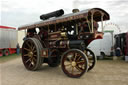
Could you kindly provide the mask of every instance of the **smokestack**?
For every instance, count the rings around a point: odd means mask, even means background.
[[[63,15],[64,14],[64,10],[62,9],[49,13],[41,15],[40,18],[41,20],[45,20],[50,18],[53,17],[58,17]]]

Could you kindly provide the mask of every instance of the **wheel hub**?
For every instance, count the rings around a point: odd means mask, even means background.
[[[74,60],[72,63],[73,68],[74,67],[76,66],[76,62]]]
[[[30,58],[31,57],[33,56],[33,52],[30,52],[28,53]]]

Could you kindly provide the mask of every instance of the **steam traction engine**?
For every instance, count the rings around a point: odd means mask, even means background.
[[[90,9],[81,11],[77,10],[73,10],[73,13],[68,14],[64,15],[63,16],[64,12],[62,9],[57,11],[42,15],[40,17],[43,21],[38,22],[30,25],[26,25],[18,28],[20,29],[17,30],[25,30],[26,34],[22,48],[22,57],[23,63],[26,68],[26,69],[31,70],[33,71],[38,69],[41,67],[42,63],[47,63],[51,67],[55,67],[61,64],[61,67],[63,71],[67,76],[75,78],[82,76],[84,73],[90,70],[94,67],[96,62],[96,58],[94,54],[91,50],[86,48],[89,44],[89,43],[95,39],[102,39],[103,33],[97,31],[98,27],[98,22],[101,22],[101,27],[103,27],[103,21],[108,20],[109,20],[109,14],[105,11],[103,9],[97,8],[92,8],[94,9]],[[38,33],[37,31],[38,28]]]

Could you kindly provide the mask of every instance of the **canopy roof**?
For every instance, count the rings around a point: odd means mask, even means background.
[[[47,20],[41,21],[35,23],[22,26],[18,28],[18,30],[31,29],[33,28],[45,26],[53,24],[61,23],[74,20],[80,19],[88,17],[91,17],[91,13],[94,13],[93,18],[94,20],[98,22],[98,21],[102,21],[101,20],[102,13],[104,15],[103,18],[104,22],[105,20],[109,20],[110,19],[109,15],[105,10],[98,8],[91,8],[93,9],[89,9],[81,11],[80,12],[67,14],[59,17],[51,18]]]

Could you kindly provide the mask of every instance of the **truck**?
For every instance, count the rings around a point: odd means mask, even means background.
[[[16,28],[13,27],[3,26],[1,24],[0,29],[0,56],[6,56],[10,54],[16,53],[17,37],[17,32]]]
[[[115,46],[116,52],[115,50],[116,56],[118,54],[117,51],[118,53],[117,48],[120,48],[121,52],[120,54],[119,52],[120,56],[128,56],[128,32],[124,33],[117,34],[114,36],[115,40]]]
[[[97,57],[97,58],[102,59],[106,57],[104,56],[111,56],[112,54],[112,49],[113,45],[112,41],[113,37],[112,38],[111,33],[104,33],[103,38],[104,39],[98,39],[91,42],[88,46],[88,48],[92,50]]]

